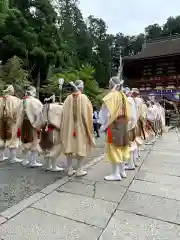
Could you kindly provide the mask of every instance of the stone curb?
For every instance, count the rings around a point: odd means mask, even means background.
[[[5,210],[5,211],[0,214],[1,216],[7,218],[5,219],[9,219],[16,215],[20,212],[26,208],[39,200],[45,196],[45,194],[39,192],[37,193],[36,193],[28,198],[21,201],[15,205]]]
[[[5,222],[7,221],[7,219],[3,217],[0,216],[0,225]]]
[[[33,204],[37,202],[39,200],[45,197],[49,194],[56,190],[56,189],[60,187],[66,183],[72,180],[75,177],[71,177],[71,178],[65,176],[62,179],[58,180],[52,184],[49,185],[40,191],[29,197],[28,198],[21,201],[15,205],[7,209],[3,212],[0,213],[0,225],[4,223],[8,220],[10,219],[21,212],[25,209],[29,207]],[[104,154],[94,159],[89,163],[83,166],[84,169],[88,169],[92,167],[102,160],[103,159],[105,155]]]

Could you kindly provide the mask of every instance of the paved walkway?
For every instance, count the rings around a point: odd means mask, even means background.
[[[3,162],[0,162],[0,212],[4,211],[8,208],[16,204],[26,198],[40,191],[48,185],[53,183],[57,180],[65,176],[64,172],[60,173],[49,172],[45,172],[42,168],[34,169],[27,167],[25,167],[20,164],[12,164],[7,161]],[[88,157],[86,163],[90,162],[93,159],[101,155],[104,151],[104,136],[102,135],[97,141],[96,146]],[[65,158],[62,153],[58,160],[58,164],[63,167],[65,163]],[[43,156],[39,156],[37,160],[44,164]],[[20,153],[18,157],[23,159],[23,155]],[[5,155],[8,156],[8,151]],[[76,164],[76,161],[73,163]]]
[[[151,149],[147,146],[146,150],[141,152],[141,158],[139,162],[139,167],[134,171],[128,172],[128,178],[121,182],[110,183],[104,182],[103,177],[110,172],[110,165],[99,158],[94,160],[87,176],[81,179],[69,179],[65,177],[32,196],[0,214],[0,239],[7,240],[94,240],[180,240],[180,144],[174,131],[164,135],[162,139],[157,141],[155,146]]]

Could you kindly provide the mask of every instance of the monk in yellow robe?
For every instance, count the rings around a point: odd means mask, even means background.
[[[62,119],[61,124],[60,134],[61,136],[62,152],[67,156],[68,176],[72,176],[75,172],[77,177],[83,176],[88,173],[83,169],[83,163],[87,155],[91,149],[95,144],[93,134],[93,109],[92,105],[90,101],[86,95],[82,93],[84,88],[84,84],[82,80],[76,80],[75,83],[71,82],[73,89],[73,93],[68,96],[64,102],[63,107]],[[72,162],[73,157],[77,159],[77,172],[73,169]]]
[[[127,98],[121,89],[123,83],[116,77],[111,77],[109,84],[110,91],[103,99],[103,105],[99,115],[100,119],[100,124],[102,124],[100,131],[107,131],[107,157],[109,161],[112,165],[112,174],[105,177],[105,180],[110,181],[119,181],[126,177],[125,168],[125,161],[130,158],[129,149],[128,123],[130,118],[130,114],[129,105]]]
[[[15,163],[23,161],[16,157],[16,151],[19,146],[19,139],[17,135],[18,130],[20,123],[20,118],[18,112],[21,100],[15,96],[14,95],[14,89],[12,85],[8,85],[6,90],[4,90],[3,95],[4,95],[0,100],[0,147],[3,155],[4,148],[9,148],[10,152],[10,156],[9,159],[11,163]],[[0,160],[2,161],[7,159],[3,156],[4,157]]]

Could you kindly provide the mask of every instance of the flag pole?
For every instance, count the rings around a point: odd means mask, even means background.
[[[122,54],[121,56],[122,51],[120,49],[120,55],[119,62],[118,75],[117,75],[120,81],[122,81],[123,67]]]

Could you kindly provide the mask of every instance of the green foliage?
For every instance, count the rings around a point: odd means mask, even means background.
[[[23,69],[23,63],[21,59],[15,56],[13,58],[9,59],[7,63],[6,64],[1,66],[0,71],[0,90],[2,91],[4,85],[7,84],[12,84],[15,88],[16,91],[18,95],[22,95],[25,87],[27,87],[30,83],[28,80],[28,72]]]
[[[9,6],[9,1],[7,0],[0,0],[0,13],[4,13],[4,15],[7,11]]]
[[[59,89],[58,80],[59,78],[63,78],[64,79],[66,84],[70,82],[70,81],[74,81],[78,79],[80,79],[84,81],[85,87],[85,92],[89,97],[92,101],[94,103],[98,103],[99,101],[98,97],[97,96],[102,92],[99,87],[93,76],[95,71],[90,65],[84,65],[86,66],[82,66],[79,70],[73,70],[65,72],[61,74],[61,73],[56,74],[48,79],[47,83],[43,86],[42,87],[42,92],[51,94],[53,92],[57,94],[55,95],[59,95]]]
[[[1,70],[0,87],[4,84],[9,82],[13,78],[18,79],[20,68],[25,74],[29,73],[28,77],[36,87],[48,92],[52,90],[58,94],[58,88],[57,77],[63,77],[67,82],[79,78],[85,81],[86,91],[92,100],[96,101],[100,97],[98,84],[102,88],[107,87],[109,78],[113,75],[117,74],[119,63],[120,51],[122,56],[132,55],[140,52],[145,39],[150,40],[157,38],[176,34],[180,34],[180,16],[168,18],[165,24],[162,26],[155,24],[146,27],[145,32],[135,36],[127,36],[120,32],[115,35],[108,34],[107,30],[107,26],[103,19],[91,16],[85,21],[79,8],[79,0],[12,0],[0,0],[0,59],[3,65],[9,64],[8,60],[17,55],[20,67],[17,66],[17,75],[14,68],[12,73],[4,77]],[[25,80],[18,80],[20,84]]]

